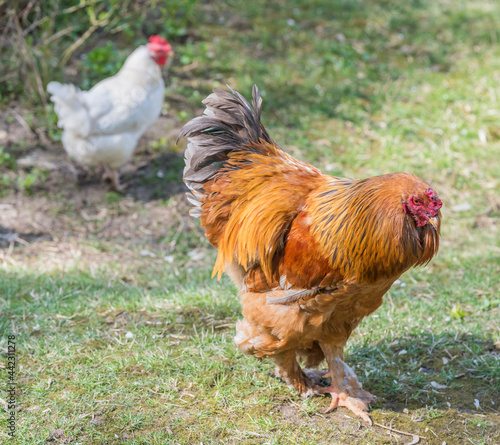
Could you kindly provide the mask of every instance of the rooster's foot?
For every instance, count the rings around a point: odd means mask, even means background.
[[[127,184],[117,183],[112,183],[112,190],[117,191],[115,192],[124,193],[127,188]]]
[[[346,389],[342,390],[332,385],[328,387],[316,387],[315,390],[316,394],[330,394],[332,398],[331,403],[326,413],[333,411],[336,407],[344,407],[348,409],[356,415],[360,417],[370,425],[372,425],[372,421],[368,413],[369,407],[370,404],[375,401],[375,397],[367,391],[357,388],[354,393]]]

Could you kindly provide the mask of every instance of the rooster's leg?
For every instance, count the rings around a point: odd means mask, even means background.
[[[325,344],[321,344],[321,348],[323,349],[329,370],[324,376],[332,378],[330,387],[316,387],[316,393],[329,394],[333,397],[327,412],[331,411],[337,407],[342,406],[347,408],[371,425],[372,421],[368,413],[369,405],[376,399],[373,395],[363,389],[354,372],[343,360],[343,346]]]
[[[324,373],[324,371],[314,370],[302,370],[296,358],[296,354],[295,350],[288,350],[273,356],[274,361],[276,365],[276,370],[274,374],[277,377],[281,377],[288,385],[296,390],[304,397],[308,397],[314,394],[314,389],[318,384]]]
[[[103,172],[101,180],[103,181],[110,180],[112,189],[121,192],[127,187],[121,184],[120,183],[118,170],[107,165],[108,164],[100,163],[101,167],[103,168]]]
[[[325,370],[307,369],[302,369],[297,361],[295,350],[289,350],[276,355],[273,358],[276,365],[276,369],[273,375],[281,378],[291,387],[298,391],[302,397],[308,397],[314,394],[314,390],[319,384],[325,373]]]

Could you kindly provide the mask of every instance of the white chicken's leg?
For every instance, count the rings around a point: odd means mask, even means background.
[[[103,181],[111,180],[111,176],[110,169],[107,164],[103,163],[101,163],[99,164],[103,171],[101,178],[101,181],[105,182]]]
[[[323,377],[331,377],[331,385],[328,387],[316,387],[316,393],[329,394],[333,397],[327,412],[330,412],[339,406],[344,406],[371,425],[372,421],[368,413],[369,405],[376,399],[373,395],[363,389],[354,372],[343,360],[343,346],[319,343],[325,355],[329,370]]]
[[[102,167],[104,171],[101,180],[103,181],[107,180],[111,180],[112,189],[120,192],[124,190],[125,188],[126,187],[120,184],[118,170],[115,168],[113,168],[106,164],[101,164]]]
[[[113,189],[120,192],[123,191],[126,187],[120,184],[119,178],[119,174],[117,169],[113,168],[110,167],[111,178],[112,184]]]

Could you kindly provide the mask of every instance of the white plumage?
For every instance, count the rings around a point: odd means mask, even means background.
[[[62,140],[66,153],[80,163],[87,166],[100,165],[111,170],[111,178],[116,189],[120,189],[116,170],[130,159],[142,134],[160,115],[164,97],[164,83],[156,52],[149,46],[140,46],[128,57],[120,71],[115,75],[98,83],[88,91],[83,91],[74,85],[51,82],[47,85],[47,90],[51,95],[59,119],[58,126],[63,129]]]

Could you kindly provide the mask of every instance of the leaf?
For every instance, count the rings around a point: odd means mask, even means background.
[[[462,308],[458,305],[454,305],[450,313],[450,316],[455,319],[463,319],[467,314],[467,312]]]

